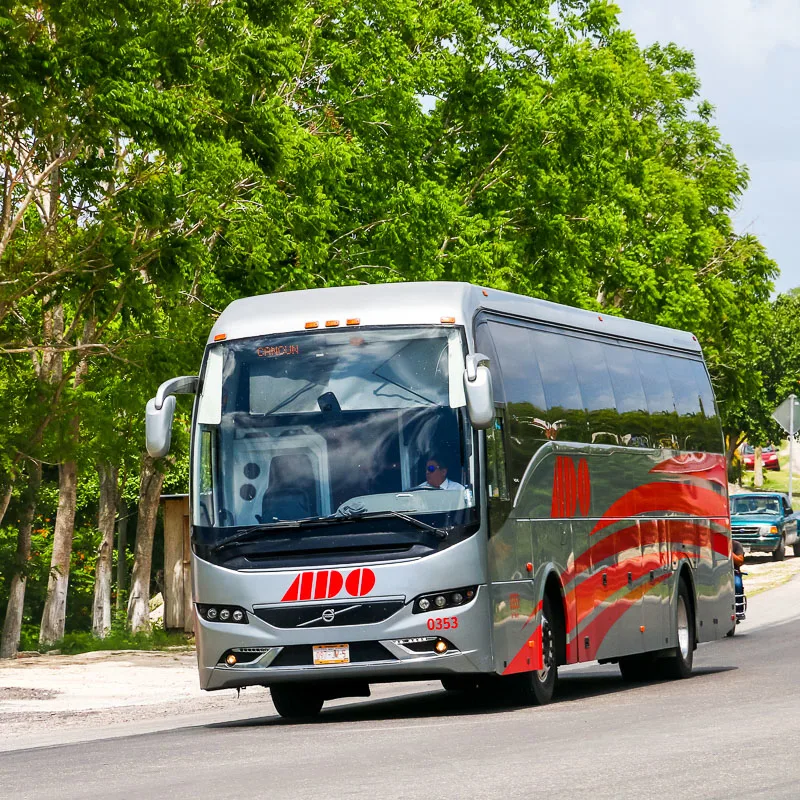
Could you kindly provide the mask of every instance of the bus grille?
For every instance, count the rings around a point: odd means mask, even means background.
[[[345,604],[322,604],[259,608],[254,608],[254,614],[262,620],[272,626],[285,629],[298,628],[336,627],[346,625],[359,625],[379,623],[396,613],[405,605],[402,600],[378,602]],[[323,618],[323,612],[333,611],[335,616],[328,621]]]
[[[353,642],[349,643],[350,663],[385,661],[396,661],[396,657],[377,641],[368,641],[364,642]],[[291,645],[284,647],[268,668],[283,667],[292,667],[313,666],[312,645]]]

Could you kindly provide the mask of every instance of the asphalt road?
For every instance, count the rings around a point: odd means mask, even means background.
[[[180,721],[174,730],[71,744],[33,748],[0,754],[0,798],[133,798],[137,800],[227,797],[330,799],[335,798],[647,798],[796,798],[800,796],[800,706],[797,673],[800,655],[799,581],[758,597],[758,620],[744,622],[735,638],[699,647],[695,655],[695,673],[689,680],[628,686],[613,666],[571,667],[561,678],[560,701],[544,708],[501,708],[469,702],[465,696],[446,694],[435,683],[380,686],[376,698],[340,701],[311,724],[289,724],[278,719],[267,701],[261,716],[228,722]]]

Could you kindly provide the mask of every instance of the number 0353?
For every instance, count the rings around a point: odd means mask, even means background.
[[[458,618],[454,616],[452,617],[429,618],[427,621],[427,627],[429,631],[438,630],[454,629],[458,628]]]

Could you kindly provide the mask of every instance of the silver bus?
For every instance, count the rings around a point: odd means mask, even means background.
[[[465,284],[443,282],[356,286],[280,293],[235,301],[220,315],[209,336],[200,374],[163,382],[146,411],[148,451],[156,457],[168,452],[176,393],[194,393],[190,479],[192,563],[199,673],[203,690],[267,685],[280,715],[303,718],[318,713],[327,698],[368,695],[370,682],[439,679],[449,691],[491,685],[516,702],[549,703],[555,692],[559,665],[591,661],[616,662],[626,680],[689,675],[697,642],[725,637],[735,623],[726,471],[720,423],[700,346],[692,334]]]

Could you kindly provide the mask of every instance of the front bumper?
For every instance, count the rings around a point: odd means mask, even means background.
[[[304,628],[277,628],[260,619],[248,609],[249,624],[210,623],[197,616],[197,653],[201,689],[212,690],[287,682],[355,679],[377,682],[383,681],[428,679],[460,673],[485,673],[493,670],[490,635],[488,590],[482,585],[471,603],[465,606],[424,614],[413,614],[410,602],[386,620],[374,624]],[[312,645],[346,644],[361,657],[348,664],[312,665],[309,658]],[[413,651],[403,640],[444,638],[450,646],[444,654]],[[254,660],[229,666],[224,661],[224,655],[230,651],[247,650]],[[456,617],[458,622],[457,628],[429,628],[428,621]]]
[[[781,534],[751,535],[737,534],[735,527],[731,533],[732,538],[740,542],[746,551],[759,552],[773,552],[779,546],[781,539]]]

